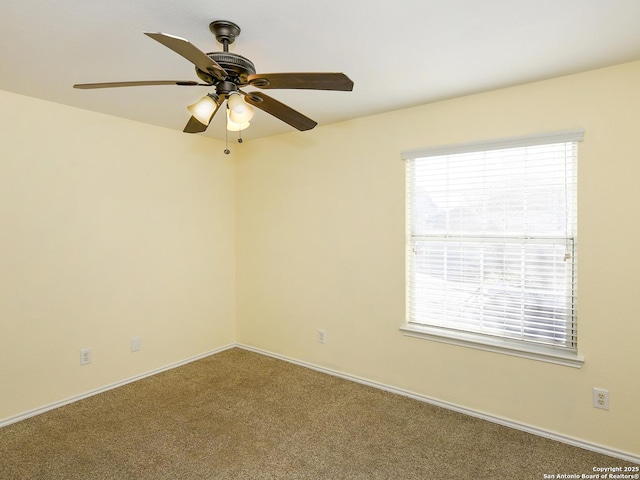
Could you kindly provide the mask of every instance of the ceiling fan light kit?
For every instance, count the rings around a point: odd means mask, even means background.
[[[76,84],[73,88],[86,89],[159,85],[202,86],[213,87],[216,93],[209,93],[187,108],[192,115],[183,131],[187,133],[200,133],[205,131],[215,114],[226,101],[227,131],[240,131],[247,127],[254,114],[253,106],[302,131],[309,130],[317,126],[316,122],[290,107],[259,91],[244,92],[240,87],[253,87],[261,89],[294,89],[348,91],[353,90],[353,83],[344,73],[322,72],[277,73],[257,74],[254,64],[247,58],[229,51],[229,47],[240,34],[241,28],[231,21],[217,20],[210,23],[209,28],[223,48],[222,52],[204,53],[185,39],[168,34],[144,32],[146,35],[182,56],[195,65],[196,74],[203,83],[182,80],[117,82],[81,84]]]

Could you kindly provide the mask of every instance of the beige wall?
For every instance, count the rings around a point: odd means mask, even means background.
[[[640,228],[635,209],[640,199],[637,181],[640,176],[640,62],[321,127],[311,131],[246,142],[230,157],[223,156],[220,142],[2,92],[0,96],[0,421],[236,342],[244,344],[611,449],[640,455],[640,433],[636,426],[640,410],[638,292]],[[586,362],[582,370],[402,336],[398,328],[404,320],[404,168],[399,152],[420,147],[578,128],[586,128],[579,163],[579,345]],[[593,386],[610,390],[611,411],[595,410],[590,404]],[[79,368],[79,349],[93,348],[93,364]],[[129,340],[141,336],[142,352],[129,353]],[[327,344],[317,344],[316,331],[326,329]]]
[[[640,62],[461,98],[319,128],[304,134],[295,133],[246,143],[237,169],[237,251],[238,341],[260,349],[407,390],[473,410],[631,454],[640,455],[640,381],[640,289],[638,285],[640,230],[637,209],[640,202]],[[582,127],[587,131],[579,153],[579,237],[578,241],[579,349],[587,362],[578,369],[403,336],[397,328],[404,322],[404,166],[399,152],[420,147],[556,131]],[[592,387],[610,390],[610,412],[592,408]],[[326,345],[317,343],[316,331],[326,329]]]
[[[222,145],[214,141],[0,91],[0,369],[0,420],[142,374],[235,342],[235,196],[233,160],[221,154]],[[79,350],[90,347],[93,352],[93,364],[79,367]],[[131,354],[130,338],[142,337],[142,351]]]

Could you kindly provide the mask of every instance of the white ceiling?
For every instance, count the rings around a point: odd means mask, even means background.
[[[279,0],[246,2],[211,0],[2,0],[0,7],[0,89],[179,130],[183,128],[190,116],[185,107],[212,89],[205,87],[154,86],[92,90],[72,89],[74,83],[144,80],[198,80],[190,62],[144,35],[143,31],[167,33],[185,38],[205,52],[222,50],[208,28],[210,22],[219,18],[237,23],[243,31],[229,50],[251,59],[259,73],[313,71],[345,72],[355,83],[353,92],[271,90],[267,93],[319,122],[320,125],[487,90],[539,80],[640,59],[640,0],[347,0]],[[292,127],[258,110],[250,128],[242,136],[248,139],[292,131]],[[224,140],[225,133],[222,115],[217,115],[205,135]],[[34,122],[35,128],[47,128]]]

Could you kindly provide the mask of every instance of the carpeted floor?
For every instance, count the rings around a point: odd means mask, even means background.
[[[29,479],[169,479],[174,480],[217,479],[543,479],[545,474],[593,474],[593,467],[626,466],[627,462],[518,431],[240,349],[232,349],[0,429],[0,480]]]

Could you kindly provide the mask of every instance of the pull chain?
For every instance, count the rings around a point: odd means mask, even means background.
[[[227,114],[225,121],[225,148],[224,153],[228,155],[229,153],[230,155],[230,151],[228,147],[228,116]]]

